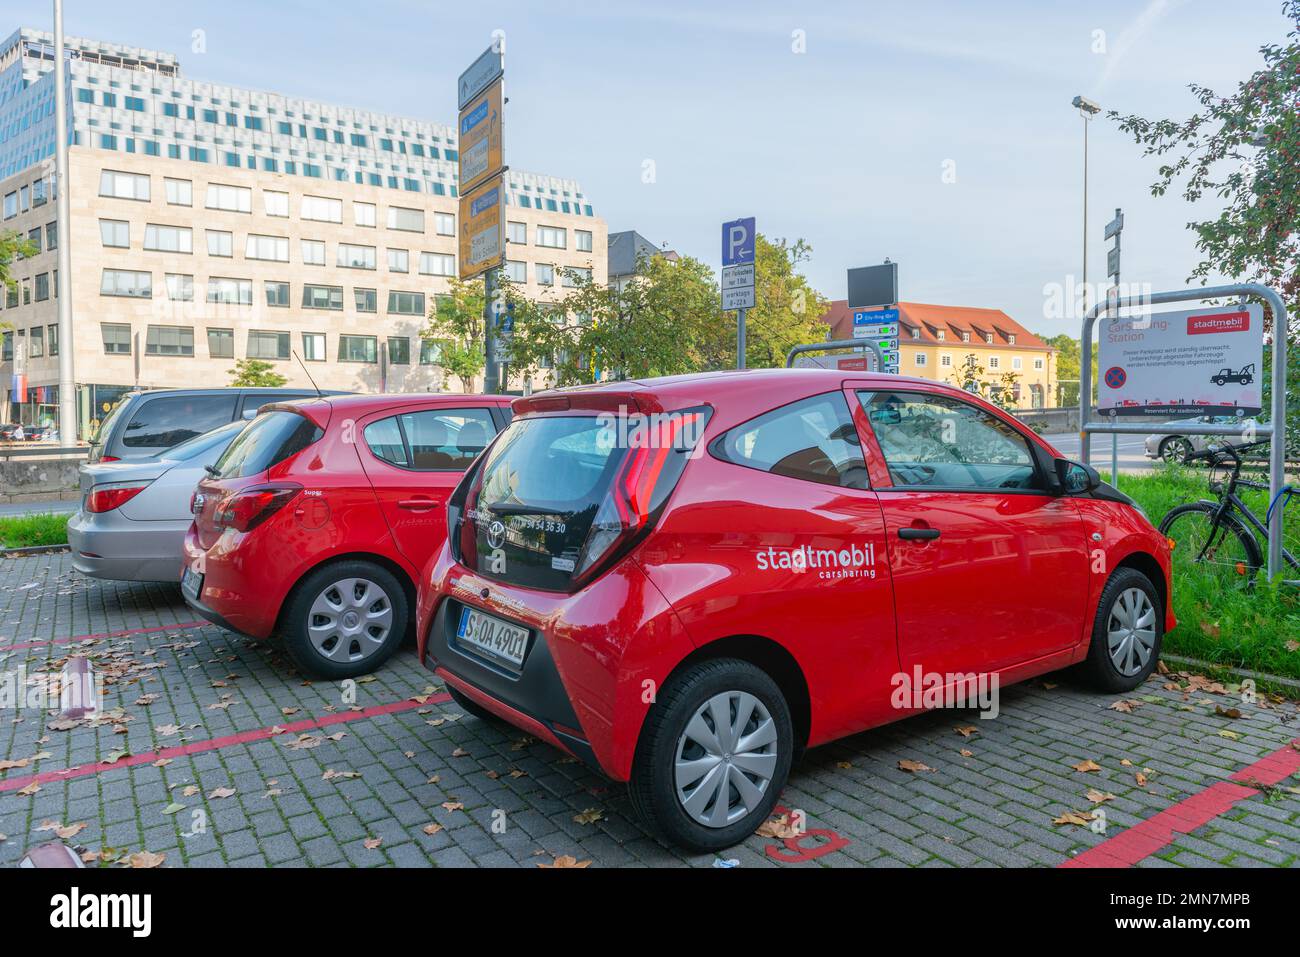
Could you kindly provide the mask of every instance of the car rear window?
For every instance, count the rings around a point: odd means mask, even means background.
[[[712,443],[711,450],[715,456],[727,462],[801,480],[844,487],[865,489],[869,484],[860,442],[843,394],[836,392],[812,397],[775,409],[726,432]]]
[[[214,467],[217,477],[222,479],[248,477],[263,472],[309,446],[320,439],[324,432],[304,416],[290,411],[276,410],[260,415],[246,426],[217,461]]]
[[[233,420],[237,395],[234,391],[227,393],[144,397],[133,406],[133,413],[121,436],[121,444],[128,449],[164,450]]]
[[[483,575],[523,585],[554,590],[566,589],[598,507],[624,454],[610,440],[608,425],[596,416],[562,416],[516,419],[489,452],[483,464],[470,517],[475,523],[478,570]]]

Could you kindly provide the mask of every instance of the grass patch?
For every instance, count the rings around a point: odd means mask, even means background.
[[[1179,626],[1165,637],[1164,648],[1171,653],[1194,657],[1220,665],[1249,669],[1300,679],[1300,646],[1290,650],[1288,643],[1300,643],[1300,588],[1267,581],[1263,570],[1249,591],[1243,584],[1224,584],[1211,575],[1176,568],[1173,584],[1173,603]],[[1120,476],[1119,488],[1138,502],[1157,526],[1169,510],[1182,503],[1215,497],[1208,488],[1209,474],[1203,469],[1195,470],[1169,465],[1152,474]],[[1294,553],[1300,527],[1300,503],[1293,503],[1284,513],[1286,545]],[[1267,508],[1267,492],[1243,489],[1238,493],[1262,520]],[[1285,571],[1283,577],[1300,578],[1300,572]],[[1259,537],[1261,552],[1267,552],[1263,537]]]
[[[67,544],[68,515],[46,513],[12,517],[0,517],[0,547],[11,548]]]

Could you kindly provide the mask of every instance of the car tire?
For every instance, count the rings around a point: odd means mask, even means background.
[[[447,683],[446,688],[454,703],[464,712],[482,720],[502,723],[500,719],[490,711],[483,707]]]
[[[1158,450],[1160,459],[1167,462],[1172,461],[1182,464],[1187,464],[1188,456],[1192,454],[1193,450],[1190,442],[1185,438],[1174,436],[1162,440]]]
[[[410,607],[402,583],[390,571],[372,562],[351,560],[328,564],[308,574],[295,589],[280,617],[280,633],[289,655],[302,672],[313,677],[335,680],[369,674],[385,662],[398,648],[406,635]]]
[[[1087,683],[1097,690],[1110,693],[1131,691],[1143,683],[1156,668],[1163,638],[1164,608],[1157,590],[1144,573],[1132,568],[1121,568],[1111,576],[1101,594],[1094,620],[1088,656],[1078,669]],[[1111,634],[1122,633],[1112,646]]]
[[[632,805],[649,828],[670,842],[696,852],[715,852],[742,842],[769,817],[788,778],[794,749],[793,730],[789,707],[779,687],[766,672],[743,660],[724,658],[694,664],[665,683],[648,713],[638,741],[629,788]],[[716,737],[718,707],[725,706],[726,741]],[[678,787],[678,766],[684,770],[684,787]],[[745,722],[739,729],[732,726],[745,710]],[[734,751],[735,745],[749,739],[746,751]],[[707,769],[690,779],[691,766]],[[716,825],[701,823],[700,815],[712,818]],[[713,735],[707,749],[699,739]]]

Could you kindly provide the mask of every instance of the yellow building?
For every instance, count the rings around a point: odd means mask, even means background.
[[[900,319],[899,334],[899,373],[975,390],[988,399],[1003,389],[1010,392],[1009,406],[1023,409],[1051,407],[1055,402],[1057,372],[1053,348],[998,309],[899,302]],[[835,300],[822,318],[831,328],[831,339],[853,339],[853,311],[844,300]]]

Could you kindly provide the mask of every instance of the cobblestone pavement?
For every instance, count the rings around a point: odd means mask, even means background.
[[[100,583],[76,575],[66,553],[0,560],[0,834],[0,865],[12,865],[33,845],[61,838],[100,863],[123,863],[144,851],[165,855],[164,866],[358,865],[537,866],[566,856],[593,865],[711,866],[716,857],[687,855],[658,843],[637,823],[622,788],[512,728],[462,715],[408,647],[371,677],[352,684],[312,683],[297,675],[277,649],[195,621],[173,586]],[[721,856],[744,867],[821,866],[938,867],[991,865],[1296,866],[1300,857],[1300,714],[1294,701],[1242,702],[1235,689],[1175,675],[1159,676],[1126,698],[1087,693],[1062,674],[1002,690],[999,717],[987,721],[968,711],[931,712],[815,750],[797,767],[782,798],[782,811],[802,811],[807,830],[800,836],[755,836]],[[100,719],[66,726],[53,709],[17,706],[13,695],[42,687],[72,654],[85,655],[111,680]]]

